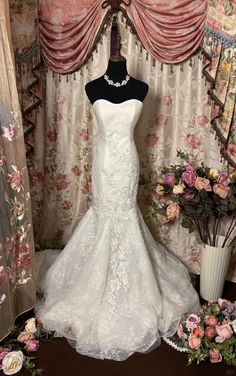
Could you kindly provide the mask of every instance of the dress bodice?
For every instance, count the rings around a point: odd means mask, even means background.
[[[103,99],[99,99],[94,102],[93,106],[93,110],[95,114],[98,125],[100,137],[106,139],[112,136],[115,136],[117,142],[122,139],[128,137],[133,134],[134,129],[137,121],[141,112],[143,103],[136,99],[132,99],[119,103],[113,103],[107,100]]]
[[[135,206],[139,172],[139,162],[133,136],[135,126],[141,112],[142,106],[142,102],[136,99],[132,99],[119,103],[113,103],[103,99],[100,99],[93,103],[93,108],[99,128],[99,134],[97,146],[93,156],[92,179],[92,183],[93,205],[98,208],[100,213],[104,213],[116,214]]]

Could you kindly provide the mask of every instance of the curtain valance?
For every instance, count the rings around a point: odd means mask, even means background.
[[[124,12],[126,12],[137,31],[139,38],[146,49],[154,58],[166,63],[176,63],[185,60],[195,52],[199,47],[203,39],[206,16],[207,4],[207,0],[175,0],[168,2],[161,0],[147,0],[143,1],[137,0],[132,0],[130,6],[122,5]],[[85,61],[94,44],[96,38],[105,22],[105,17],[108,8],[102,9],[103,0],[76,1],[72,0],[53,0],[45,1],[41,0],[39,4],[39,38],[43,56],[45,63],[52,71],[60,73],[67,73],[72,72],[79,68]]]

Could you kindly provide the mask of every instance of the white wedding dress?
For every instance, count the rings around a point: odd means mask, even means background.
[[[65,336],[79,353],[102,359],[124,360],[135,352],[145,352],[160,344],[160,337],[173,335],[179,320],[184,313],[196,311],[199,307],[198,296],[191,284],[188,272],[184,265],[153,239],[143,219],[136,202],[139,173],[139,162],[133,137],[134,129],[142,108],[142,102],[132,99],[116,104],[100,98],[92,105],[99,127],[99,139],[93,160],[92,179],[92,188],[93,200],[91,206],[74,232],[67,245],[49,269],[41,283],[45,296],[45,301],[40,303],[36,309],[36,313],[46,329],[56,331],[55,336]]]

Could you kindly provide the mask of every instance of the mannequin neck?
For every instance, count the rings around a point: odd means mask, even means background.
[[[128,74],[126,64],[126,60],[117,61],[113,61],[110,59],[109,58],[108,66],[106,72],[106,73],[109,77],[111,79],[114,81],[120,81],[124,80],[127,74]]]

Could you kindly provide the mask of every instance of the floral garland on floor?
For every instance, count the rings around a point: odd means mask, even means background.
[[[18,373],[23,367],[30,372],[32,376],[40,376],[45,371],[41,368],[38,368],[35,361],[35,357],[29,356],[28,353],[37,351],[39,347],[40,341],[46,341],[51,338],[51,334],[44,330],[41,323],[37,322],[35,318],[29,318],[24,324],[20,326],[16,326],[9,336],[0,343],[0,370],[6,375],[12,375]]]
[[[176,333],[172,338],[168,338],[164,337],[164,340],[175,349],[182,352],[187,352],[188,358],[188,363],[190,364],[196,361],[198,365],[202,361],[208,360],[212,363],[217,363],[222,362],[229,366],[236,366],[236,301],[233,303],[224,299],[220,299],[215,303],[204,304],[198,314],[193,313],[185,316],[178,325]]]

